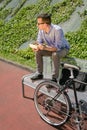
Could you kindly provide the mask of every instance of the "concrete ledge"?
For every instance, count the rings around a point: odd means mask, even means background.
[[[5,63],[11,64],[20,68],[27,70],[31,72],[35,72],[36,71],[32,68],[22,65],[12,61],[8,60],[5,59],[0,57],[0,61],[7,62]]]
[[[31,78],[33,74],[32,72],[32,74],[24,75],[22,78],[22,88],[23,92],[22,90],[23,96],[24,97],[26,97],[24,88],[26,87],[24,86],[28,87],[32,87],[30,88],[36,89],[37,85],[42,82],[42,81],[47,80],[47,79],[38,80],[34,81],[31,80]],[[87,91],[84,91],[80,92],[82,91],[78,91],[77,90],[78,100],[82,100],[87,101]],[[75,103],[73,92],[73,89],[69,88],[68,88],[67,92],[70,98],[71,102]],[[44,93],[50,96],[52,96],[52,92],[51,91],[49,92],[46,90],[42,90],[43,92]],[[50,79],[48,79],[48,80],[49,80]]]

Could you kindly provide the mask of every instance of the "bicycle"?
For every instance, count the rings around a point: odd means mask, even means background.
[[[56,127],[64,125],[70,118],[73,118],[77,127],[78,130],[84,130],[83,125],[82,127],[83,121],[83,116],[84,110],[82,111],[85,102],[87,106],[87,102],[80,100],[82,101],[78,101],[77,93],[75,84],[76,82],[78,83],[87,85],[87,83],[85,83],[76,79],[77,76],[80,70],[81,69],[77,66],[65,63],[63,63],[61,64],[62,68],[68,68],[70,70],[70,74],[69,79],[63,84],[65,85],[61,85],[58,83],[53,82],[49,80],[45,80],[38,84],[35,90],[34,97],[34,101],[36,109],[41,118],[46,122],[51,125]],[[67,88],[71,85],[72,85],[74,94],[75,101],[74,108],[72,107],[72,103],[68,94],[67,93]],[[74,111],[74,114],[71,113]]]

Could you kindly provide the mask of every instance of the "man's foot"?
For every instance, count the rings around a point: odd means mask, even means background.
[[[57,83],[57,79],[55,78],[53,78],[50,80]],[[53,88],[53,86],[49,85],[45,86],[48,88]]]
[[[31,80],[34,80],[43,79],[43,75],[39,73],[36,73],[35,75],[31,77]]]

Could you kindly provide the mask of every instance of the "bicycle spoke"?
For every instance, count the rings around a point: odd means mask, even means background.
[[[44,82],[46,83],[39,84],[41,85],[37,87],[35,91],[35,94],[34,98],[35,104],[37,111],[43,120],[44,120],[48,123],[55,126],[61,125],[65,123],[68,119],[69,118],[69,114],[70,110],[69,103],[67,95],[66,95],[63,93],[62,93],[58,95],[58,86],[55,86],[55,84],[51,84],[51,87],[49,92],[47,87],[48,83],[49,82]]]

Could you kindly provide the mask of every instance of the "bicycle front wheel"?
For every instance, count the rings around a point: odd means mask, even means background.
[[[38,113],[43,120],[49,124],[54,126],[58,126],[62,125],[68,120],[70,112],[70,101],[68,96],[66,92],[64,92],[60,93],[59,88],[57,84],[51,81],[44,81],[42,82],[36,87],[34,95],[34,101],[36,109]]]

